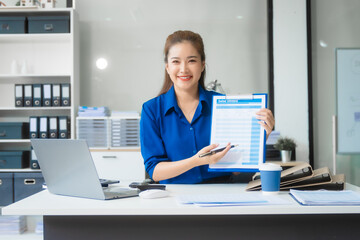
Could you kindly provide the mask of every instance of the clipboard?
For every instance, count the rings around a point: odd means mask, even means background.
[[[266,138],[266,133],[264,128],[260,125],[255,113],[261,109],[267,107],[267,94],[262,93],[247,95],[223,95],[213,96],[211,131],[211,143],[220,143],[219,148],[225,146],[229,142],[235,145],[239,145],[235,148],[232,148],[219,162],[209,165],[209,171],[216,172],[259,172],[259,165],[265,162]]]

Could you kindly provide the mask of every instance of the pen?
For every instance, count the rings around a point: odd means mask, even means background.
[[[218,152],[224,151],[223,150],[227,147],[222,147],[224,148],[221,148],[205,153],[199,155],[200,158],[203,157],[214,154]],[[239,145],[237,144],[235,145],[231,145],[231,148],[233,148]]]

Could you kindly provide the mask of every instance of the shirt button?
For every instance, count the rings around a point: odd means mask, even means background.
[[[190,131],[194,130],[192,129],[194,128],[190,127]]]
[[[196,150],[193,150],[194,155],[196,152]]]

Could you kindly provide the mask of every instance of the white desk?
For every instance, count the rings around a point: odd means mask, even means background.
[[[336,237],[340,239],[358,238],[360,234],[360,228],[356,225],[360,224],[360,206],[301,206],[286,192],[281,192],[279,196],[289,201],[289,205],[248,206],[226,207],[209,207],[205,208],[188,205],[179,205],[174,196],[188,194],[235,193],[245,192],[245,184],[209,184],[205,185],[167,185],[167,190],[171,193],[170,197],[159,199],[142,199],[138,197],[105,201],[59,196],[51,194],[46,190],[8,206],[2,209],[3,215],[44,215],[44,238],[53,240],[60,239],[100,239],[113,238],[120,235],[126,239],[154,238],[159,239],[216,239],[235,236],[237,240],[241,235],[245,239],[268,237],[272,234],[279,235],[280,239],[304,239],[304,233],[307,239],[330,239]],[[360,191],[360,188],[348,184],[346,188]]]

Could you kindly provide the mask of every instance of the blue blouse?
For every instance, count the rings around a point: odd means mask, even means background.
[[[144,103],[142,108],[140,126],[140,133],[141,151],[144,161],[146,171],[152,179],[154,169],[159,162],[166,161],[179,161],[193,156],[200,150],[210,144],[211,119],[212,97],[219,94],[215,92],[204,90],[199,84],[199,104],[196,110],[191,123],[188,122],[177,103],[175,92],[173,87],[166,93],[150,100]],[[193,168],[176,177],[159,182],[164,184],[173,183],[199,183],[215,177],[230,175],[230,173],[208,172],[208,164]]]

